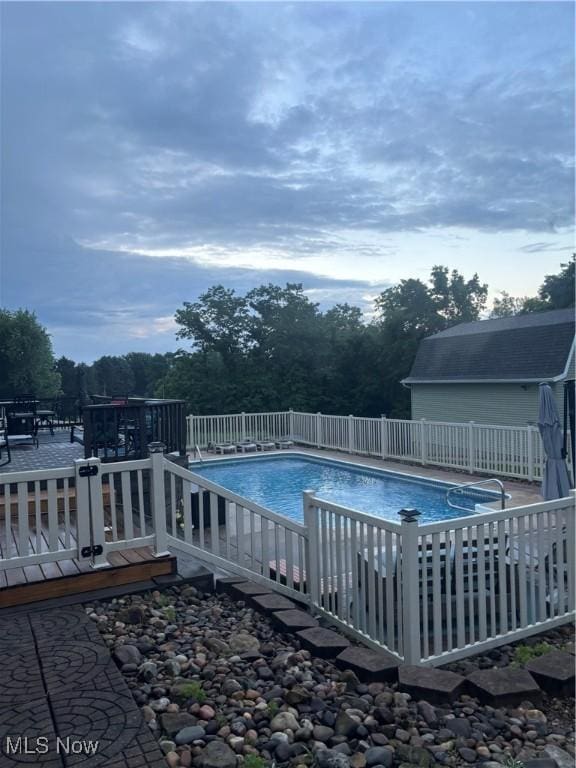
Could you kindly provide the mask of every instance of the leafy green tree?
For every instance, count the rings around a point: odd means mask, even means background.
[[[559,309],[575,307],[575,278],[576,254],[574,254],[568,263],[561,264],[561,272],[555,275],[547,275],[538,293],[538,298],[545,303],[547,309]]]
[[[518,298],[512,296],[505,291],[501,291],[500,296],[495,298],[493,302],[493,306],[490,317],[492,318],[509,317],[521,313],[524,307],[528,301],[528,297]]]
[[[58,394],[62,378],[56,369],[50,336],[46,330],[38,321],[35,314],[26,310],[12,311],[0,308],[0,391],[3,395],[12,396],[20,394],[32,394],[49,397]]]
[[[569,262],[560,265],[561,269],[559,273],[545,276],[544,280],[538,291],[538,295],[534,297],[515,298],[505,292],[501,292],[501,297],[494,300],[491,317],[500,317],[575,307],[575,277],[576,253]]]
[[[229,361],[235,356],[245,352],[249,341],[250,320],[246,298],[237,295],[233,289],[226,289],[220,284],[209,289],[194,303],[185,302],[183,308],[176,311],[175,320],[181,326],[177,333],[178,338],[192,340],[195,348],[203,352],[214,351],[222,355],[223,359]]]
[[[384,411],[387,415],[408,418],[410,414],[410,401],[409,392],[401,386],[401,380],[408,375],[421,339],[461,322],[470,322],[478,319],[486,304],[488,287],[480,282],[477,274],[467,281],[457,270],[450,271],[444,266],[434,266],[431,272],[429,286],[417,279],[402,280],[399,284],[383,292],[376,300],[377,318],[375,322],[379,329],[382,354],[382,398]]]
[[[153,354],[138,352],[132,352],[125,355],[124,359],[131,369],[134,384],[132,394],[147,397],[151,397],[155,395],[155,391],[158,383],[168,373],[174,356],[172,353],[166,354]]]
[[[72,360],[62,355],[56,362],[56,369],[60,375],[61,379],[61,393],[66,397],[70,397],[77,398],[79,393],[78,382],[78,372],[76,363]]]
[[[132,370],[128,363],[123,357],[111,356],[103,356],[94,362],[91,367],[91,394],[98,394],[112,396],[125,396],[134,392],[134,378]]]

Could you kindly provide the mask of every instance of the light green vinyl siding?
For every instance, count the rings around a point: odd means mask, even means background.
[[[411,384],[412,419],[423,419],[452,422],[474,421],[478,423],[508,425],[525,425],[529,422],[536,423],[538,416],[538,384],[488,384]],[[561,417],[563,416],[563,381],[551,385],[555,393]]]

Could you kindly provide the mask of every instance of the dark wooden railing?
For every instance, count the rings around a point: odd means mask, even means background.
[[[167,453],[177,453],[181,456],[186,456],[186,439],[184,401],[174,400],[140,400],[128,398],[100,404],[85,406],[83,410],[83,438],[85,457],[98,456],[104,461],[130,460],[144,458],[148,455],[148,445],[152,442],[161,442],[165,444]]]

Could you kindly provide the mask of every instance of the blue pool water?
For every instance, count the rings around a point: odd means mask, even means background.
[[[376,515],[396,522],[400,522],[399,509],[414,508],[420,511],[422,523],[464,516],[466,512],[449,507],[446,502],[446,492],[451,485],[438,482],[409,478],[394,473],[308,457],[283,456],[279,457],[259,457],[191,464],[190,469],[217,484],[273,511],[302,522],[302,492],[312,488],[318,497],[352,509]],[[473,504],[494,501],[494,494],[476,491],[467,501],[473,514]]]

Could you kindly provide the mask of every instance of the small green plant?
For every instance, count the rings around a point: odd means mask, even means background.
[[[525,768],[524,763],[520,760],[516,758],[509,754],[507,754],[504,759],[503,766],[505,768]]]
[[[267,708],[268,716],[271,718],[275,717],[279,710],[279,706],[277,702],[273,700],[271,700],[268,704]]]
[[[185,701],[192,699],[201,705],[206,699],[206,694],[201,685],[197,680],[184,683],[178,684],[173,692],[178,700]]]
[[[166,594],[160,593],[156,598],[156,603],[162,607],[165,607],[170,605],[170,600],[168,596]]]
[[[524,665],[531,660],[547,653],[553,650],[553,648],[548,642],[540,642],[534,645],[520,645],[515,648],[512,662],[512,666],[518,667]],[[516,767],[507,767],[510,768],[518,768]]]
[[[266,760],[259,755],[249,754],[244,757],[244,768],[266,768],[267,764]]]
[[[175,621],[176,617],[176,612],[175,608],[171,605],[164,609],[164,614],[169,621],[173,623]]]

